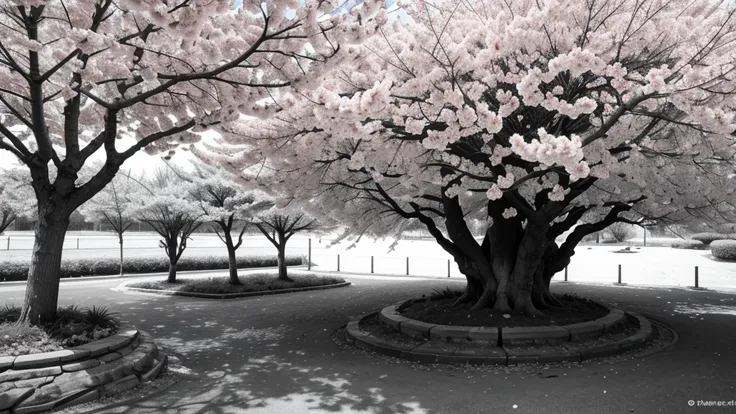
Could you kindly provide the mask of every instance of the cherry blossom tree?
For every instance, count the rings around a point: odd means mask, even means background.
[[[269,120],[253,120],[221,128],[223,150],[209,147],[203,156],[290,199],[305,202],[341,222],[356,235],[391,236],[407,222],[420,222],[453,258],[467,279],[466,291],[456,304],[471,302],[473,307],[536,314],[560,303],[548,290],[553,275],[565,268],[582,238],[617,222],[632,222],[628,217],[664,220],[699,211],[711,216],[733,214],[728,199],[733,197],[734,117],[736,82],[736,9],[729,3],[712,0],[608,0],[594,1],[548,0],[501,2],[435,0],[403,5],[412,21],[392,23],[361,44],[348,47],[351,58],[322,76],[320,87],[310,89],[295,87],[273,96],[279,111]],[[485,239],[476,242],[468,225],[475,219],[486,222]],[[559,245],[556,238],[568,234]]]
[[[272,111],[257,104],[280,86],[312,84],[330,58],[335,56],[344,42],[359,42],[365,31],[373,31],[383,16],[379,1],[365,3],[360,19],[348,13],[333,17],[323,13],[337,7],[326,2],[286,0],[246,1],[234,11],[231,0],[9,0],[0,2],[0,149],[12,153],[29,169],[37,202],[38,220],[33,257],[20,322],[40,323],[51,320],[56,312],[62,246],[71,213],[109,184],[124,162],[143,149],[149,153],[174,152],[179,145],[200,139],[194,132],[238,118],[243,113],[260,117]],[[77,176],[93,155],[104,160],[101,168],[85,183]]]
[[[32,201],[32,189],[30,185],[30,178],[26,172],[18,168],[0,170],[0,235],[19,217],[29,217],[33,216],[34,204]]]
[[[258,212],[271,207],[274,203],[261,192],[249,190],[234,182],[230,175],[212,167],[199,166],[191,179],[192,188],[189,193],[198,204],[203,214],[202,220],[211,223],[221,241],[225,244],[228,253],[229,265],[230,284],[235,285],[241,284],[238,276],[236,256],[236,251],[242,244],[244,234],[249,227],[249,223]]]
[[[274,206],[272,209],[262,212],[253,224],[277,249],[278,269],[278,279],[288,281],[292,280],[288,276],[285,256],[286,246],[287,242],[294,234],[317,229],[317,221],[303,212],[284,210]]]
[[[137,182],[143,191],[133,193],[130,197],[135,214],[140,221],[149,225],[161,238],[159,245],[165,252],[169,261],[168,283],[176,283],[177,264],[187,247],[187,242],[192,234],[203,224],[202,213],[196,202],[189,194],[191,183],[183,182],[172,172],[165,170],[161,170],[152,178]]]
[[[141,187],[135,178],[130,177],[129,173],[124,172],[116,175],[110,183],[92,198],[80,207],[80,211],[88,221],[101,222],[109,224],[117,235],[119,240],[120,274],[123,275],[124,257],[124,234],[136,221],[136,206],[130,198],[136,193],[141,191]]]

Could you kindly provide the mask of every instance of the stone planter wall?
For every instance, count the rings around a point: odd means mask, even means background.
[[[388,326],[409,336],[422,339],[443,340],[464,340],[487,341],[491,343],[500,345],[521,344],[532,342],[540,342],[554,344],[564,342],[579,342],[583,340],[599,336],[605,332],[613,332],[625,323],[625,313],[620,309],[608,307],[610,313],[596,320],[563,326],[515,327],[507,327],[503,328],[441,325],[433,324],[407,318],[399,313],[399,309],[404,303],[382,308],[379,314],[380,321]]]
[[[132,327],[121,327],[116,335],[80,346],[59,351],[11,357],[0,357],[0,414],[8,414],[35,413],[87,402],[97,399],[107,394],[126,390],[157,377],[166,362],[166,355],[160,353],[151,336]]]

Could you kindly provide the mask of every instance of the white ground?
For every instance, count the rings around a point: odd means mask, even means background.
[[[568,270],[568,280],[575,282],[613,283],[617,281],[619,263],[622,267],[622,282],[633,285],[693,286],[695,265],[699,267],[700,286],[719,289],[736,289],[736,263],[721,262],[712,258],[709,251],[684,250],[665,247],[631,247],[639,253],[613,253],[623,247],[603,244],[591,246],[579,246]],[[350,250],[345,242],[328,248],[329,240],[312,237],[312,261],[318,265],[313,270],[337,271],[337,257],[340,256],[340,270],[344,272],[370,273],[372,255],[375,274],[406,274],[406,258],[409,257],[409,273],[413,275],[447,277],[449,261],[451,277],[462,277],[450,256],[431,240],[401,240],[392,252],[388,251],[390,241],[365,240]],[[78,233],[70,232],[66,238],[64,258],[118,257],[117,240],[112,234],[90,232]],[[9,232],[11,250],[7,250],[7,236],[0,237],[0,261],[11,260],[30,260],[33,241],[32,234],[27,232]],[[153,234],[130,233],[126,238],[126,257],[163,255],[163,251],[158,246],[158,238]],[[224,247],[216,235],[195,235],[183,256],[208,255],[225,255]],[[238,253],[244,254],[274,255],[276,250],[264,237],[252,235],[246,238]],[[287,254],[308,256],[308,238],[304,236],[294,236],[287,245]],[[664,244],[665,240],[649,238],[647,244]],[[561,271],[554,280],[562,280],[565,276]]]

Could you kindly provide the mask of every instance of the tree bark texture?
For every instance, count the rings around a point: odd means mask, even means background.
[[[437,239],[442,247],[453,256],[462,274],[466,276],[467,284],[464,293],[454,302],[453,307],[470,303],[473,310],[489,308],[493,312],[509,313],[513,312],[536,315],[561,304],[550,292],[551,279],[569,264],[574,248],[585,233],[594,228],[583,228],[568,238],[563,246],[558,246],[554,240],[558,233],[548,224],[529,223],[523,224],[519,217],[505,218],[501,215],[509,205],[499,201],[488,204],[488,213],[493,222],[488,228],[482,243],[478,243],[466,226],[460,208],[444,200],[445,224],[451,244],[447,240]]]
[[[64,240],[69,222],[68,216],[64,217],[63,214],[40,214],[35,231],[35,238],[31,265],[29,271],[24,303],[18,323],[23,324],[27,323],[38,325],[52,322],[55,318],[58,301],[60,270]]]
[[[124,243],[123,234],[119,233],[120,256],[120,275],[123,276],[124,274]]]
[[[177,253],[178,251],[178,241],[176,236],[167,241],[169,261],[169,269],[167,283],[176,283],[176,276],[178,257]]]
[[[290,281],[291,280],[288,276],[287,272],[287,268],[285,256],[285,245],[283,244],[277,248],[278,252],[277,261],[278,259],[278,280]]]

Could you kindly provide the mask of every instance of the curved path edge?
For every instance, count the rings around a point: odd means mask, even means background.
[[[193,292],[187,292],[166,290],[148,289],[124,286],[119,289],[126,291],[149,293],[167,296],[180,296],[211,299],[232,299],[246,297],[261,296],[286,293],[303,292],[307,291],[331,289],[350,286],[351,282],[347,282],[325,285],[283,289],[252,292],[248,292],[225,294],[213,294]]]

